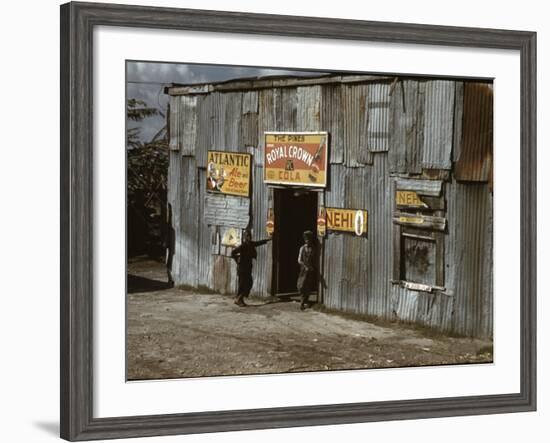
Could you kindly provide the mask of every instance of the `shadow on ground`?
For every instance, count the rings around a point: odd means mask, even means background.
[[[173,285],[167,282],[152,279],[136,275],[128,274],[127,277],[127,291],[129,294],[134,293],[152,292],[171,288]]]

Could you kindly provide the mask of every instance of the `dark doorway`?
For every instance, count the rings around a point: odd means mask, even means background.
[[[316,233],[317,205],[317,192],[293,189],[275,189],[274,194],[274,205],[275,225],[273,254],[274,276],[274,292],[278,295],[298,293],[296,285],[299,271],[297,260],[300,247],[304,244],[303,239],[303,232],[309,230]]]

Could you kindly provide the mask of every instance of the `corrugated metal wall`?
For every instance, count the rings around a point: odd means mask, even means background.
[[[487,92],[493,89],[464,81],[387,78],[377,80],[372,78],[361,83],[337,82],[307,86],[277,81],[279,87],[171,96],[171,144],[168,198],[174,209],[174,225],[177,235],[174,271],[176,283],[195,286],[205,286],[227,294],[235,290],[236,270],[228,249],[219,245],[221,231],[227,226],[252,227],[254,239],[264,238],[267,213],[272,204],[272,192],[263,182],[263,132],[268,131],[328,131],[330,135],[329,186],[321,196],[326,206],[366,209],[369,213],[367,238],[329,232],[324,243],[324,278],[327,286],[323,292],[323,301],[329,308],[418,323],[444,331],[471,336],[491,337],[493,317],[492,284],[492,195],[489,186],[492,151],[492,101]],[[433,183],[417,181],[437,178],[444,181],[433,181],[445,202],[437,214],[447,219],[444,235],[445,271],[445,290],[426,292],[408,289],[392,280],[395,275],[395,238],[400,232],[392,222],[395,209],[394,193],[396,180],[412,180],[417,187]],[[251,199],[206,194],[205,187],[206,152],[211,149],[253,153],[253,181]],[[271,286],[272,250],[269,244],[259,249],[254,271],[254,293],[261,296],[270,295]],[[461,165],[459,178],[454,176],[454,161]],[[477,131],[484,134],[478,141],[475,137]]]

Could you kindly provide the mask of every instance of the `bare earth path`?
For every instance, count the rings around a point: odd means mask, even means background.
[[[465,363],[480,363],[493,361],[491,341],[446,337],[406,325],[395,323],[373,323],[315,309],[300,312],[298,302],[256,299],[248,300],[250,307],[240,308],[233,304],[232,297],[167,287],[163,264],[142,260],[129,263],[128,328],[128,378],[133,380],[243,374],[295,372],[363,368],[377,368]]]

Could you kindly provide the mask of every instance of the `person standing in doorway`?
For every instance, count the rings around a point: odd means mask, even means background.
[[[252,241],[250,230],[246,230],[243,235],[243,240],[241,244],[232,251],[231,256],[237,262],[238,284],[237,296],[236,297],[234,303],[241,307],[247,306],[243,297],[248,297],[253,285],[252,273],[253,261],[257,256],[256,247],[267,243],[270,239],[256,241]]]
[[[300,248],[298,258],[298,263],[300,266],[300,270],[297,283],[297,287],[301,295],[301,299],[300,310],[305,310],[308,305],[308,299],[315,282],[316,268],[316,254],[314,242],[314,234],[310,231],[305,231],[303,235],[305,244]]]

